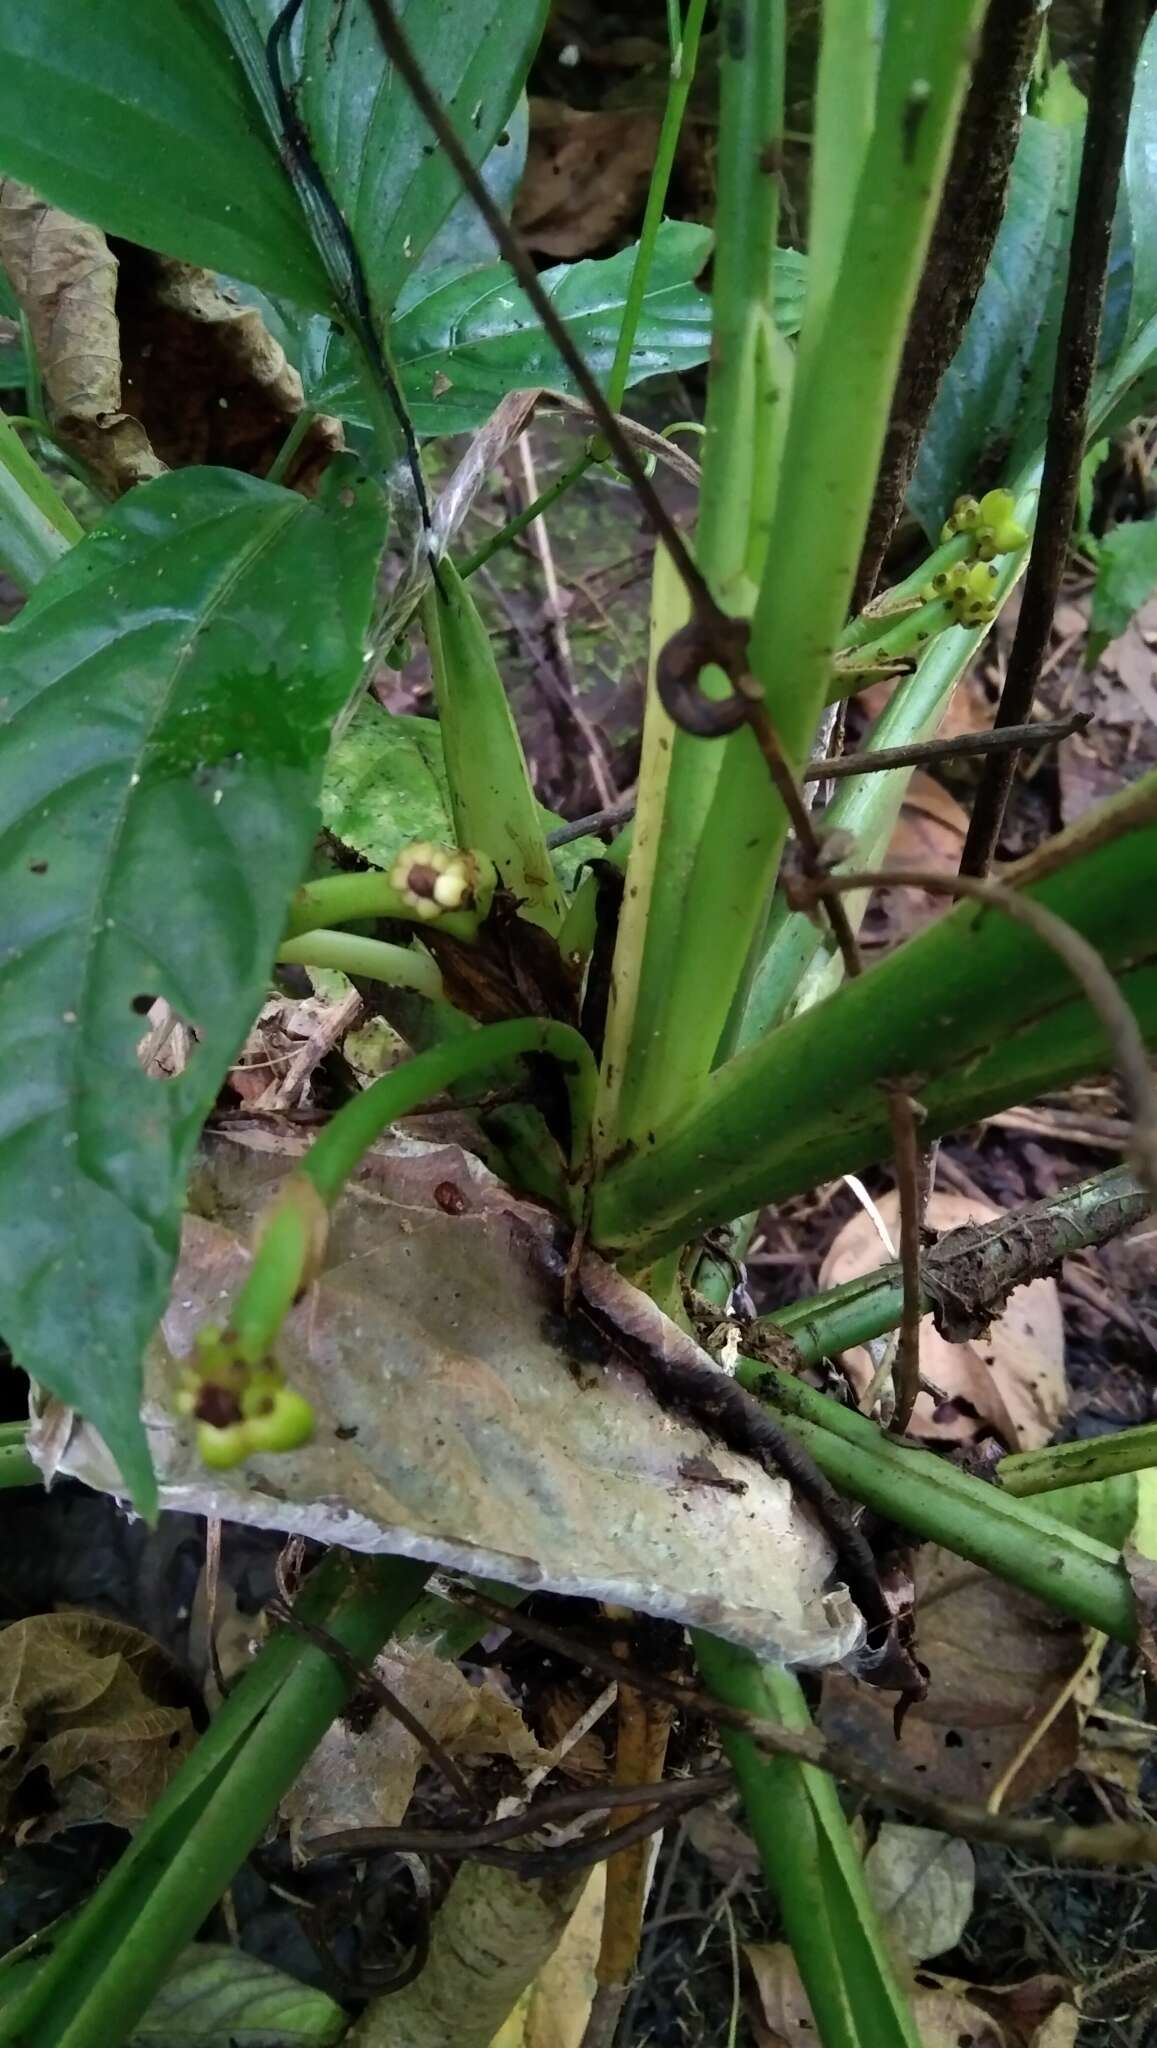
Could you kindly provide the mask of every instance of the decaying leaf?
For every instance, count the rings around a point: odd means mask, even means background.
[[[1061,1306],[1055,1281],[1042,1277],[1016,1290],[984,1336],[963,1344],[949,1344],[939,1336],[929,1315],[921,1324],[920,1361],[922,1373],[944,1398],[919,1394],[908,1434],[926,1441],[970,1441],[991,1431],[1010,1450],[1033,1449],[1049,1441],[1068,1404]],[[839,1232],[822,1265],[818,1285],[823,1289],[875,1270],[888,1256],[870,1219],[859,1213]],[[1001,1212],[976,1200],[945,1191],[933,1193],[928,1212],[929,1227],[940,1232],[970,1222],[994,1221]],[[866,1349],[858,1347],[843,1354],[843,1364],[858,1394],[865,1392],[874,1369]],[[877,1204],[895,1239],[899,1213],[898,1196],[886,1193]]]
[[[1080,2015],[1065,1995],[1066,1987],[1057,1979],[1034,1979],[1024,1986],[979,1987],[922,1973],[906,1989],[921,2048],[1073,2048]],[[791,1950],[786,1944],[750,1944],[742,1950],[749,1996],[748,2003],[756,2048],[817,2048],[816,2026]]]
[[[382,1706],[367,1726],[359,1716],[356,1728],[343,1719],[332,1723],[283,1802],[282,1813],[305,1838],[363,1825],[399,1825],[405,1813],[425,1754],[418,1741]],[[518,1710],[489,1680],[474,1687],[455,1666],[427,1652],[408,1653],[404,1650],[377,1658],[375,1672],[421,1724],[451,1755],[473,1757],[502,1755],[527,1768],[545,1757]]]
[[[301,1451],[210,1476],[198,1463],[190,1430],[169,1408],[175,1366],[162,1344],[154,1347],[147,1373],[145,1417],[165,1506],[304,1534],[357,1549],[404,1553],[525,1587],[545,1586],[711,1627],[771,1657],[822,1664],[846,1655],[861,1627],[845,1596],[824,1593],[833,1558],[828,1541],[782,1481],[661,1407],[633,1364],[600,1348],[589,1325],[567,1324],[542,1280],[542,1248],[554,1242],[550,1216],[510,1196],[476,1159],[458,1149],[399,1137],[373,1154],[333,1216],[326,1267],[317,1286],[287,1322],[279,1352],[291,1381],[310,1397],[319,1419],[314,1441]],[[201,1324],[216,1320],[244,1274],[251,1226],[285,1161],[237,1142],[215,1142],[205,1155],[164,1330],[173,1355],[185,1357]],[[47,1418],[30,1439],[63,1469],[115,1491],[118,1476],[94,1433],[79,1429],[64,1450]],[[682,1354],[690,1340],[590,1253],[582,1284],[619,1292],[653,1344]]]
[[[63,445],[85,462],[99,485],[114,497],[173,466],[216,463],[264,475],[303,405],[302,381],[256,311],[227,295],[213,274],[124,243],[114,253],[101,231],[43,202],[32,189],[10,179],[0,182],[0,259],[27,314],[55,430]],[[343,439],[339,421],[319,417],[309,428],[288,480],[308,490]]]
[[[0,260],[27,315],[54,427],[63,445],[87,463],[99,483],[115,495],[162,472],[165,466],[152,449],[141,422],[122,409],[121,362],[116,305],[118,263],[101,231],[42,201],[29,187],[7,178],[0,182]]]
[[[651,174],[660,118],[634,110],[582,111],[556,101],[532,99],[529,155],[514,211],[515,224],[527,246],[540,253],[569,261],[603,248],[634,219]]]
[[[982,1805],[1045,1712],[1081,1664],[1085,1648],[1081,1628],[1025,1594],[932,1545],[921,1550],[915,1563],[917,1654],[930,1670],[929,1696],[907,1711],[899,1744],[895,1739],[891,1711],[873,1690],[835,1673],[825,1678],[822,1714],[824,1731],[920,1789],[933,1783],[944,1797]],[[1010,1785],[1002,1806],[1007,1812],[1024,1805],[1054,1784],[1074,1763],[1079,1745],[1079,1705],[1070,1699],[1040,1739]]]
[[[131,1828],[150,1810],[193,1742],[193,1730],[180,1679],[167,1656],[149,1636],[119,1623],[79,1611],[33,1616],[4,1628],[0,1661],[0,1825],[19,1840],[45,1839],[78,1822],[104,1821]]]
[[[868,1887],[895,1948],[916,1962],[945,1953],[958,1943],[972,1911],[976,1867],[968,1843],[937,1830],[885,1821],[864,1861]]]

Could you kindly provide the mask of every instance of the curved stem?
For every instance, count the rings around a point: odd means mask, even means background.
[[[276,957],[279,964],[296,964],[361,976],[394,987],[407,988],[436,1001],[444,997],[442,977],[435,960],[425,951],[337,931],[311,929],[298,937],[282,943]]]
[[[230,1335],[244,1361],[257,1364],[271,1352],[286,1313],[312,1278],[324,1246],[325,1216],[369,1147],[397,1120],[457,1083],[490,1072],[526,1054],[549,1054],[561,1067],[570,1099],[572,1172],[578,1178],[588,1154],[596,1081],[595,1063],[585,1040],[570,1026],[551,1020],[522,1019],[483,1027],[430,1049],[387,1073],[346,1104],[330,1122],[277,1195],[263,1220],[253,1261],[230,1318]]]
[[[470,940],[476,936],[479,922],[478,910],[440,911],[434,920],[423,919],[413,898],[399,889],[387,874],[376,870],[332,875],[302,884],[291,899],[286,929],[286,942],[321,928],[372,918],[389,918],[419,924],[436,922],[438,929],[457,939]]]

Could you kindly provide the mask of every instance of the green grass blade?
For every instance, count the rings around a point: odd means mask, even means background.
[[[80,525],[22,443],[14,427],[0,411],[0,564],[24,592],[29,592],[83,534]]]

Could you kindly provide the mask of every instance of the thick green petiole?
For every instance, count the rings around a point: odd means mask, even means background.
[[[921,2048],[863,1872],[861,1860],[832,1778],[812,1766],[762,1752],[750,1737],[724,1727],[719,1737],[737,1778],[764,1875],[778,1904],[823,2048]],[[812,1725],[798,1679],[789,1671],[759,1664],[750,1653],[697,1630],[694,1639],[696,1659],[705,1684],[721,1701],[775,1724],[810,1733]]]
[[[588,1156],[597,1072],[587,1042],[572,1027],[550,1020],[521,1019],[487,1026],[434,1047],[385,1074],[349,1102],[331,1120],[273,1202],[262,1223],[253,1262],[230,1319],[230,1333],[244,1362],[257,1363],[272,1350],[282,1321],[296,1298],[313,1277],[324,1241],[324,1212],[331,1207],[367,1150],[391,1124],[450,1087],[487,1074],[527,1054],[545,1054],[557,1061],[566,1079],[571,1111],[571,1156],[574,1175],[580,1174]]]
[[[493,866],[482,856],[474,854],[466,856],[477,876],[471,908],[442,909],[429,902],[419,902],[412,892],[401,887],[390,872],[368,871],[335,874],[302,884],[291,899],[286,932],[287,942],[314,930],[375,918],[392,919],[413,923],[436,922],[440,930],[455,938],[471,940],[476,934],[494,888]]]
[[[444,994],[441,973],[431,955],[417,948],[401,946],[344,932],[311,929],[296,938],[284,942],[277,953],[278,964],[298,964],[371,979],[393,987],[410,989],[433,1000],[441,1000]]]
[[[1157,1425],[1151,1424],[1121,1431],[1109,1436],[1045,1447],[1039,1450],[1012,1454],[1002,1459],[995,1474],[1001,1487],[1019,1499],[1157,1467]]]
[[[889,1440],[868,1418],[827,1399],[801,1381],[751,1360],[741,1360],[736,1376],[807,1445],[820,1468],[840,1491],[864,1503],[924,1540],[936,1542],[1121,1642],[1135,1641],[1137,1624],[1135,1601],[1124,1564],[1114,1550],[1056,1522],[1048,1513],[960,1470],[945,1459]]]

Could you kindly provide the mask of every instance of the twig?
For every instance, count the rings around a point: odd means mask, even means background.
[[[452,1590],[452,1597],[471,1609],[589,1669],[611,1677],[748,1736],[767,1753],[788,1756],[823,1770],[884,1805],[895,1805],[934,1826],[971,1839],[988,1840],[1059,1859],[1093,1863],[1157,1863],[1157,1826],[1124,1822],[1082,1828],[1054,1822],[1011,1819],[980,1808],[939,1799],[935,1794],[871,1767],[855,1751],[826,1740],[818,1729],[793,1729],[728,1706],[688,1682],[678,1681],[628,1664],[598,1646],[508,1608],[474,1591]]]
[[[1027,720],[1047,649],[1074,519],[1086,433],[1089,396],[1096,367],[1108,259],[1136,65],[1142,39],[1153,9],[1152,0],[1105,0],[1096,46],[1062,314],[1058,336],[1039,508],[1019,617],[996,718],[998,730]],[[995,756],[983,770],[961,859],[962,874],[985,875],[997,843],[1016,764],[1015,753]]]
[[[1012,748],[1022,752],[1035,751],[1088,729],[1092,714],[1077,711],[1066,718],[956,736],[945,740],[935,739],[897,747],[817,758],[804,765],[798,779],[804,784],[843,779],[910,766],[935,765],[943,761],[980,756]],[[633,818],[635,803],[632,797],[555,829],[546,840],[551,848],[564,846],[581,837],[619,829]]]
[[[921,1271],[922,1225],[924,1206],[920,1150],[917,1133],[918,1105],[901,1085],[888,1088],[900,1212],[899,1249],[903,1299],[899,1335],[892,1375],[896,1403],[890,1427],[901,1435],[908,1426],[920,1387],[919,1355],[923,1294]]]
[[[1057,954],[1077,981],[1106,1032],[1131,1116],[1134,1165],[1151,1194],[1157,1194],[1157,1094],[1144,1042],[1134,1016],[1099,953],[1071,925],[1031,897],[997,880],[968,875],[948,876],[939,871],[906,867],[793,878],[786,884],[789,896],[801,909],[812,896],[873,888],[906,887],[955,898],[963,897],[1004,912]]]
[[[469,1809],[477,1806],[477,1798],[473,1787],[443,1746],[369,1664],[361,1662],[327,1631],[306,1622],[292,1610],[275,1601],[269,1605],[268,1614],[278,1623],[305,1637],[328,1656],[358,1689],[369,1693],[375,1701],[411,1735],[456,1794]]]
[[[712,1799],[732,1789],[731,1772],[721,1769],[695,1777],[637,1784],[604,1784],[544,1796],[517,1813],[470,1829],[416,1828],[386,1826],[346,1829],[306,1840],[303,1853],[310,1859],[337,1853],[362,1854],[403,1848],[434,1853],[471,1853],[474,1849],[491,1847],[534,1833],[549,1822],[624,1808],[685,1805]]]

